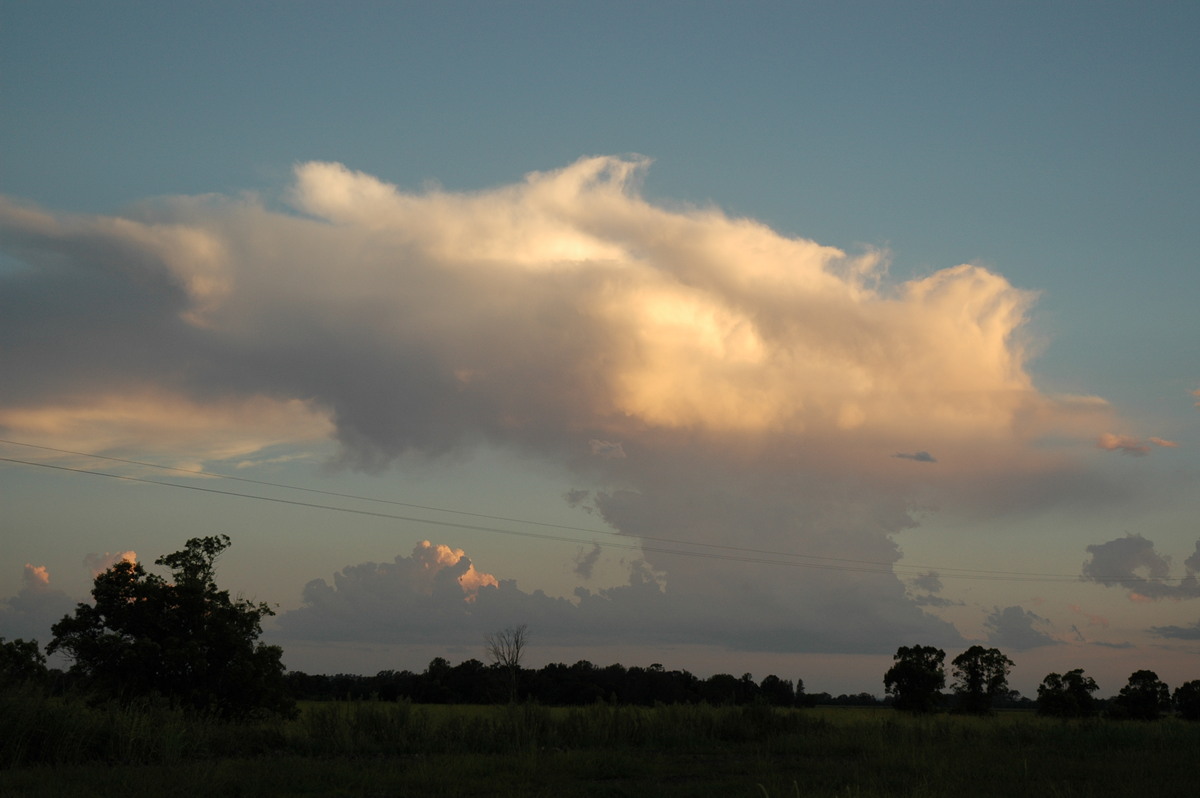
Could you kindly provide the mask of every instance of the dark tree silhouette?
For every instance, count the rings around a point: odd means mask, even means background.
[[[1092,678],[1084,675],[1083,669],[1075,669],[1064,674],[1051,673],[1046,676],[1037,691],[1037,710],[1039,714],[1053,717],[1068,718],[1090,717],[1096,713],[1096,702],[1092,694],[1098,690],[1098,686]]]
[[[1127,684],[1110,703],[1108,713],[1111,717],[1144,720],[1157,720],[1162,713],[1171,710],[1171,699],[1169,687],[1160,680],[1155,672],[1148,670],[1138,670],[1130,676]]]
[[[36,640],[27,641],[19,638],[7,642],[0,636],[0,687],[6,687],[13,684],[43,681],[48,675],[45,656],[41,652]]]
[[[759,695],[767,703],[774,706],[786,707],[796,705],[796,692],[791,682],[772,674],[765,677],[759,685]]]
[[[953,688],[958,698],[959,709],[970,714],[986,714],[991,711],[994,701],[1008,694],[1007,677],[1014,663],[998,649],[973,645],[952,661],[954,681]]]
[[[933,712],[940,702],[940,690],[945,686],[945,676],[943,666],[945,652],[934,647],[917,645],[910,647],[900,647],[894,656],[895,664],[884,674],[885,691],[894,698],[893,705],[896,709],[917,713]]]
[[[516,702],[518,691],[518,680],[521,663],[528,641],[527,625],[521,625],[509,627],[499,632],[487,635],[485,639],[485,648],[490,664],[494,667],[505,670],[509,674],[510,692],[510,702]]]
[[[1182,718],[1193,721],[1200,720],[1200,680],[1193,680],[1183,684],[1174,691],[1174,703]]]
[[[54,638],[46,649],[50,653],[61,650],[74,660],[70,672],[99,694],[117,698],[158,695],[186,708],[210,712],[228,718],[263,710],[292,714],[295,706],[284,687],[281,648],[258,643],[262,618],[273,614],[267,604],[232,599],[227,591],[219,590],[214,580],[216,558],[231,544],[227,535],[188,539],[184,549],[156,560],[172,570],[172,581],[147,573],[141,564],[122,561],[96,577],[93,590],[94,605],[82,604],[52,627]]]

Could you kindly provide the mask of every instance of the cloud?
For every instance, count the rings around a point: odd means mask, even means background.
[[[919,451],[914,453],[897,453],[891,456],[897,458],[908,459],[920,462],[935,463],[938,461],[929,452],[925,451]]]
[[[594,544],[592,549],[586,553],[580,553],[575,562],[575,573],[585,579],[591,579],[595,565],[598,561],[602,553],[602,549],[599,544]]]
[[[603,458],[624,458],[626,455],[620,442],[610,442],[593,439],[589,441],[589,447],[592,455]]]
[[[1197,579],[1197,573],[1200,569],[1200,540],[1196,545],[1196,550],[1184,561],[1185,575],[1173,584],[1170,576],[1171,568],[1170,559],[1156,552],[1153,542],[1139,535],[1130,535],[1100,544],[1089,545],[1086,550],[1092,557],[1083,564],[1081,578],[1111,587],[1121,587],[1128,590],[1132,601],[1148,601],[1166,598],[1183,599],[1200,597],[1200,584]]]
[[[1144,456],[1150,453],[1152,444],[1156,446],[1172,448],[1177,447],[1178,443],[1157,437],[1150,437],[1144,441],[1133,436],[1104,433],[1099,438],[1097,442],[1098,448],[1109,451],[1115,451],[1134,456]]]
[[[1200,640],[1200,620],[1191,626],[1180,626],[1174,625],[1150,627],[1150,632],[1155,635],[1164,638],[1186,640]]]
[[[113,554],[107,552],[103,554],[95,553],[90,553],[85,556],[84,561],[93,578],[106,571],[119,562],[125,561],[136,564],[138,560],[136,552],[130,550]]]
[[[935,571],[930,571],[911,580],[910,584],[914,587],[930,593],[936,593],[942,590],[943,584],[939,574]]]
[[[1022,651],[1042,646],[1059,644],[1059,641],[1037,627],[1047,625],[1049,620],[1018,606],[1010,606],[1003,609],[997,608],[984,620],[984,625],[987,630],[989,643],[1004,648]]]
[[[964,602],[935,595],[943,589],[943,584],[938,573],[934,570],[910,580],[909,587],[923,592],[910,594],[911,600],[918,606],[942,607],[957,606],[962,606]]]
[[[44,644],[49,642],[51,626],[73,611],[76,603],[64,592],[52,586],[47,568],[26,563],[23,570],[22,586],[18,593],[0,602],[0,637],[10,638],[35,639]]]
[[[1086,619],[1088,626],[1098,626],[1106,628],[1109,626],[1109,620],[1103,616],[1086,612],[1082,608],[1072,603],[1068,608],[1074,613],[1080,615]]]
[[[304,588],[302,607],[282,613],[276,620],[282,636],[290,640],[473,644],[486,634],[514,623],[526,623],[546,645],[647,644],[699,643],[744,650],[843,652],[849,650],[882,654],[917,633],[941,645],[960,640],[949,625],[926,621],[911,607],[894,614],[902,623],[894,626],[885,619],[872,627],[873,640],[868,642],[833,619],[819,626],[796,612],[789,617],[775,610],[760,616],[746,616],[737,608],[696,602],[690,594],[665,590],[663,575],[642,559],[632,562],[628,584],[593,591],[580,587],[570,599],[547,596],[543,591],[524,592],[511,580],[502,579],[479,588],[473,601],[467,600],[458,578],[474,565],[464,556],[456,563],[429,574],[416,566],[424,558],[415,551],[412,557],[396,557],[394,563],[367,563],[345,567],[334,575],[334,584],[316,578]],[[829,600],[813,613],[829,611]]]
[[[1129,642],[1123,642],[1119,643],[1099,641],[1095,641],[1089,644],[1091,645],[1120,650],[1127,650],[1136,648],[1136,646]]]
[[[400,457],[433,457],[486,444],[564,468],[591,492],[593,509],[630,542],[643,541],[645,566],[663,578],[663,598],[649,599],[684,630],[735,647],[797,645],[873,650],[901,635],[956,640],[954,629],[923,611],[887,567],[901,556],[892,536],[914,525],[914,496],[988,516],[1064,502],[1111,501],[1121,488],[1088,471],[1079,451],[1119,421],[1097,397],[1045,395],[1025,370],[1030,345],[1024,324],[1036,296],[984,267],[962,263],[901,282],[889,280],[885,252],[848,253],[710,208],[656,206],[637,191],[648,160],[600,156],[478,192],[409,191],[336,163],[299,163],[283,210],[251,196],[176,197],[144,202],[122,216],[76,216],[0,200],[3,254],[26,267],[0,276],[0,374],[0,426],[65,449],[167,451],[198,466],[214,458],[245,460],[333,437],[340,466],[380,471]],[[306,617],[327,618],[336,604],[413,578],[399,561],[340,572],[341,585],[310,586]],[[478,587],[476,607],[522,606],[553,618],[573,612],[500,582]],[[576,599],[598,625],[622,616],[624,597],[651,591],[641,582]],[[934,463],[928,451],[905,452],[917,439],[955,469],[897,468],[886,455]],[[730,545],[763,552],[741,560],[710,556]],[[458,601],[427,610],[442,621],[465,612]],[[409,593],[403,601],[422,608],[436,594]],[[707,627],[691,617],[700,605],[713,614]]]
[[[378,467],[405,450],[436,451],[482,436],[531,444],[550,434],[600,442],[644,438],[647,430],[784,434],[827,451],[853,444],[853,454],[919,433],[961,449],[970,435],[1000,443],[1042,432],[1067,405],[1037,393],[1023,367],[1025,348],[1019,331],[1034,296],[981,267],[961,265],[881,290],[885,261],[878,252],[854,256],[709,209],[668,210],[649,204],[632,190],[646,161],[598,157],[556,171],[530,174],[522,183],[473,194],[411,193],[335,163],[300,164],[289,197],[310,219],[273,211],[251,199],[173,198],[143,205],[135,218],[59,216],[6,202],[0,212],[10,254],[34,268],[35,276],[6,277],[4,338],[24,342],[5,356],[7,370],[30,375],[0,392],[4,408],[54,406],[89,395],[111,401],[152,389],[209,406],[220,401],[303,401],[332,420],[348,461]],[[54,326],[70,333],[71,347],[15,334]],[[52,358],[63,367],[37,379],[32,364]],[[90,291],[103,291],[105,303],[84,301]]]

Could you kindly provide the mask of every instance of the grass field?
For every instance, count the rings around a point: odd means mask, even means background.
[[[1200,787],[1200,724],[1171,719],[1148,723],[1121,721],[1061,722],[1018,711],[982,718],[955,716],[910,717],[889,709],[776,710],[765,706],[727,707],[694,706],[550,708],[533,705],[470,707],[367,702],[305,704],[298,720],[230,724],[188,716],[158,705],[90,707],[81,702],[11,694],[0,701],[0,795],[9,796],[409,796],[931,796],[1196,796]]]

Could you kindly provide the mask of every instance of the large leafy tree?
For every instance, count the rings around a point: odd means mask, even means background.
[[[1083,669],[1075,669],[1063,674],[1051,673],[1046,676],[1037,691],[1037,710],[1039,714],[1055,717],[1068,718],[1090,717],[1096,713],[1096,701],[1092,694],[1098,690],[1098,685],[1092,678],[1085,675]]]
[[[1157,720],[1162,713],[1171,709],[1171,695],[1168,686],[1160,680],[1155,672],[1148,670],[1138,670],[1130,676],[1127,684],[1110,703],[1109,714],[1114,717],[1144,720]]]
[[[95,604],[79,604],[75,612],[51,627],[54,635],[47,652],[63,651],[74,661],[70,671],[97,692],[114,697],[162,696],[182,706],[227,717],[241,716],[262,710],[291,714],[295,707],[284,687],[281,648],[258,643],[263,618],[273,614],[268,604],[233,598],[215,584],[215,560],[231,544],[227,535],[189,539],[183,550],[159,558],[155,563],[171,568],[171,580],[147,572],[140,563],[120,562],[96,577],[92,593]]]
[[[42,681],[47,676],[46,661],[36,640],[26,640],[19,638],[8,642],[0,636],[0,688],[19,683]]]
[[[1193,680],[1183,684],[1174,691],[1174,702],[1180,714],[1184,719],[1195,721],[1200,720],[1200,680]]]
[[[894,657],[895,664],[885,673],[884,680],[886,692],[893,697],[893,708],[916,713],[931,712],[937,708],[941,700],[940,690],[945,686],[944,660],[945,652],[935,647],[918,645],[910,647],[900,647]]]
[[[1007,679],[1014,663],[998,649],[974,645],[952,660],[954,682],[952,686],[958,698],[958,707],[965,712],[975,714],[985,714],[989,712],[995,699],[1007,693],[1008,688]]]

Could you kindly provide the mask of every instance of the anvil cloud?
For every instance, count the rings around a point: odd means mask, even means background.
[[[883,251],[848,254],[709,207],[667,207],[640,194],[644,158],[593,157],[507,185],[470,193],[429,189],[412,193],[337,163],[298,164],[284,210],[253,195],[176,197],[146,202],[118,217],[70,216],[7,201],[0,205],[5,251],[19,266],[0,275],[0,371],[26,376],[0,383],[0,428],[11,435],[85,449],[158,448],[191,463],[336,437],[342,465],[380,472],[401,455],[435,456],[484,444],[536,457],[570,470],[581,487],[573,496],[646,551],[630,568],[630,585],[564,600],[517,599],[503,577],[471,594],[471,613],[495,621],[488,602],[505,601],[565,631],[585,621],[614,634],[634,616],[648,638],[665,629],[737,648],[883,651],[901,641],[956,641],[954,628],[923,610],[886,569],[901,557],[893,535],[916,524],[914,508],[954,502],[991,510],[1102,495],[1109,488],[1079,460],[1115,422],[1107,403],[1094,397],[1050,396],[1038,390],[1026,369],[1029,345],[1022,328],[1035,297],[985,267],[963,263],[902,282],[890,281]],[[337,611],[378,620],[396,607],[362,598],[373,589],[394,593],[410,568],[398,557],[395,567],[342,571],[341,588],[311,586],[300,614],[282,621],[297,634],[336,627]],[[725,557],[683,556],[684,544],[752,548],[765,573],[752,576]],[[464,597],[452,591],[431,592],[459,607]],[[853,567],[802,567],[836,558]]]

